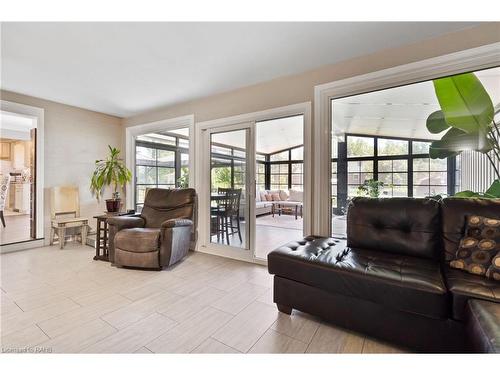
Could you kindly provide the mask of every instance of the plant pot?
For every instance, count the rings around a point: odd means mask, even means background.
[[[120,208],[121,204],[121,199],[106,199],[106,208],[108,212],[118,212]]]

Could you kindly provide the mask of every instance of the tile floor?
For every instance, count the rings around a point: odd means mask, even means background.
[[[30,240],[30,216],[22,214],[7,214],[3,217],[5,218],[6,225],[5,229],[0,223],[0,245],[13,243]],[[7,211],[6,213],[11,213]]]
[[[94,252],[90,247],[69,243],[63,251],[54,246],[1,255],[1,345],[3,350],[22,348],[48,349],[56,353],[302,353],[394,353],[402,350],[359,334],[342,330],[306,314],[296,311],[290,316],[278,312],[272,301],[272,278],[265,267],[199,253],[191,253],[184,261],[170,269],[159,272],[118,268],[104,262],[91,260]]]

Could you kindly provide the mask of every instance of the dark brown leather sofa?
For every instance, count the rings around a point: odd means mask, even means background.
[[[496,351],[500,340],[500,282],[449,268],[449,263],[456,251],[464,232],[465,216],[474,214],[489,217],[500,217],[500,200],[485,200],[448,198],[440,202],[430,199],[396,198],[383,199],[355,198],[350,204],[347,221],[347,240],[331,238],[308,237],[279,248],[268,254],[269,273],[274,274],[274,300],[280,311],[290,314],[293,308],[316,315],[335,324],[422,352],[441,352]]]
[[[177,263],[187,254],[192,240],[194,240],[195,227],[194,223],[195,213],[196,194],[194,189],[156,189],[149,189],[146,195],[143,209],[140,215],[115,217],[108,219],[109,231],[109,253],[110,261],[116,265],[121,266],[161,269]]]

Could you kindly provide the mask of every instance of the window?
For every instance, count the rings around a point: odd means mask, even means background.
[[[333,208],[337,208],[337,162],[332,162],[331,165],[332,176],[331,177],[331,186],[332,202],[332,206]]]
[[[448,176],[447,167],[447,159],[417,158],[413,160],[413,197],[423,197],[447,193],[447,180]]]
[[[235,189],[241,188],[243,191],[245,187],[245,161],[243,160],[234,160],[234,168],[233,175],[234,181],[233,185]]]
[[[291,188],[296,190],[300,190],[303,191],[303,163],[294,163],[290,166],[292,167],[291,174]]]
[[[135,189],[135,200],[136,210],[141,211],[147,189],[152,188],[166,188],[187,187],[188,183],[189,169],[189,137],[172,133],[164,132],[162,133],[153,133],[142,135],[136,137],[136,163],[135,170],[136,174]]]
[[[373,90],[351,95],[350,90],[356,90],[356,84],[344,91],[333,85],[321,89],[321,99],[332,94],[328,110],[331,139],[331,167],[332,215],[343,216],[356,185],[372,173],[376,182],[383,182],[382,197],[414,197],[453,196],[458,191],[474,191],[484,193],[497,177],[499,157],[492,151],[485,154],[488,148],[474,136],[471,140],[461,136],[453,120],[455,114],[446,112],[458,110],[443,106],[450,95],[449,86],[460,77],[460,84],[480,83],[484,88],[485,98],[488,102],[488,111],[494,118],[487,121],[489,139],[495,138],[495,125],[500,124],[500,114],[496,110],[500,101],[500,66],[450,75],[435,76],[431,79],[412,83],[408,81],[396,87],[382,88],[388,81],[384,78],[375,78]],[[331,221],[331,233],[345,235],[345,217],[333,217]],[[432,120],[431,114],[445,111],[445,118],[441,123]],[[479,123],[467,129],[469,134],[480,131]],[[376,184],[367,189],[371,195],[377,195]],[[442,159],[432,159],[430,155],[441,151],[439,156],[448,156]],[[370,169],[369,162],[373,162],[373,170]]]
[[[245,179],[246,151],[234,147],[212,144],[211,149],[211,183],[212,189],[216,190],[219,188],[241,188],[244,193],[246,183]]]
[[[383,182],[382,196],[391,197],[422,197],[449,193],[448,182],[449,174],[446,159],[430,159],[428,154],[430,141],[391,138],[372,136],[346,135],[343,137],[332,137],[331,186],[332,198],[332,210],[334,214],[342,214],[350,198],[359,195],[358,188],[366,180],[373,179]],[[457,166],[451,173],[458,174]],[[452,190],[457,192],[458,186],[454,186]],[[339,153],[344,153],[344,157],[339,157]],[[454,181],[459,181],[455,176]],[[338,174],[341,170],[344,174]]]
[[[289,160],[289,150],[288,150],[273,154],[270,155],[270,160],[271,162],[276,161],[282,161]]]
[[[271,164],[271,190],[287,190],[289,187],[288,179],[289,169],[289,164],[285,163],[279,164]]]
[[[372,159],[368,161],[348,161],[348,177],[347,181],[348,191],[348,197],[351,198],[358,195],[357,189],[365,180],[374,179],[373,168],[374,163]]]
[[[404,197],[408,196],[408,159],[396,159],[394,160],[388,160],[378,161],[378,176],[377,180],[383,182],[385,185],[382,192],[384,196],[393,197]]]
[[[257,165],[256,175],[257,185],[257,190],[265,190],[266,188],[266,172],[265,174],[266,167],[265,163],[258,162]]]
[[[377,144],[378,156],[406,155],[408,154],[408,145],[410,141],[379,138]]]
[[[429,152],[430,142],[426,142],[414,141],[412,143],[412,154],[416,155],[421,154],[425,154],[425,155],[429,154]]]
[[[270,170],[270,184],[269,189],[274,190],[278,189],[283,190],[294,189],[303,191],[303,146],[296,146],[287,150],[281,151],[274,154],[270,154],[268,158],[268,163]]]
[[[374,137],[369,137],[349,136],[347,139],[347,157],[367,157],[374,156]]]
[[[299,147],[291,150],[291,160],[303,160],[303,153],[304,149],[303,147]]]

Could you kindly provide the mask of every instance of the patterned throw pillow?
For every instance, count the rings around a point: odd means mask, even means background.
[[[281,198],[279,194],[272,194],[272,201],[281,201]]]
[[[455,259],[450,262],[450,266],[454,268],[461,269],[473,274],[485,276],[492,279],[500,280],[500,219],[488,218],[474,215],[467,217],[467,221],[465,234],[460,243],[459,249],[456,251]]]

